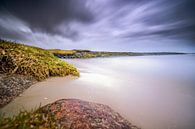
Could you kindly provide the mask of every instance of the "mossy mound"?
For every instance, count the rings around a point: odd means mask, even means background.
[[[0,73],[7,73],[14,74],[14,73],[23,75],[27,75],[35,77],[39,81],[49,77],[50,76],[63,76],[70,75],[79,76],[79,73],[76,68],[69,64],[59,59],[52,54],[48,51],[40,48],[29,46],[21,44],[18,44],[11,42],[3,40],[0,40]]]

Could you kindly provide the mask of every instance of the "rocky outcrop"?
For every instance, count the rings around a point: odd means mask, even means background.
[[[12,75],[4,74],[0,74],[0,108],[6,105],[7,104],[12,100],[19,95],[25,90],[29,87],[36,82],[38,82],[35,79],[29,76],[25,76],[13,74]]]
[[[47,113],[51,113],[55,118],[60,126],[60,127],[68,129],[138,129],[138,128],[130,123],[125,119],[118,113],[113,110],[108,106],[96,103],[83,101],[82,100],[74,99],[62,99],[50,104],[49,104],[43,107],[43,111]]]

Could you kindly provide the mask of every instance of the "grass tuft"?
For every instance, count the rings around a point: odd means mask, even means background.
[[[25,111],[20,112],[18,115],[12,117],[8,117],[0,116],[0,128],[3,129],[58,129],[59,127],[55,118],[51,113],[47,113],[43,112],[40,108],[38,110],[29,112]]]

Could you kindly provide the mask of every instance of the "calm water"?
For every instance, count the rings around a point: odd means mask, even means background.
[[[195,55],[178,55],[172,56],[151,56],[129,57],[100,58],[88,59],[80,59],[66,60],[75,65],[80,71],[80,77],[78,78],[65,77],[61,78],[51,78],[45,81],[36,84],[24,92],[22,96],[17,98],[7,106],[0,110],[8,115],[13,115],[18,111],[24,109],[30,110],[33,107],[46,104],[62,98],[76,98],[101,103],[108,105],[117,111],[135,125],[137,125],[143,129],[195,129]]]

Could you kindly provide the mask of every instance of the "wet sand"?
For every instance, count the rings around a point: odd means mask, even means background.
[[[179,55],[175,56],[153,56],[131,57],[102,58],[86,59],[80,59],[66,60],[75,65],[80,71],[80,78],[66,77],[57,77],[48,79],[45,81],[35,84],[23,93],[22,96],[17,98],[2,109],[0,111],[5,113],[7,115],[12,115],[23,109],[30,110],[37,107],[41,104],[44,105],[59,99],[66,98],[73,98],[96,102],[108,105],[125,117],[131,122],[144,129],[195,129],[195,116],[194,112],[195,106],[195,56],[191,55]]]

